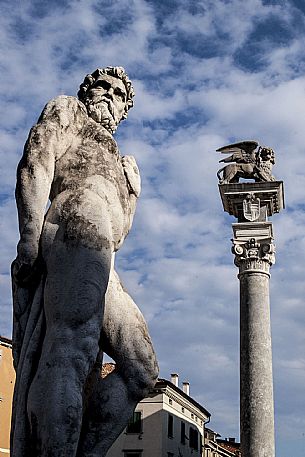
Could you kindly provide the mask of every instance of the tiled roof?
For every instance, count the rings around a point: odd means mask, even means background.
[[[240,443],[227,441],[228,440],[219,440],[218,438],[217,442],[219,446],[228,450],[233,453],[235,453],[238,457],[240,454]]]
[[[114,372],[115,367],[115,363],[103,363],[101,373],[101,377],[104,378],[109,375],[113,370]]]

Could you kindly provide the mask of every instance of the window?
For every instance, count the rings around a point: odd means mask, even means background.
[[[185,423],[183,422],[181,422],[181,444],[185,444]]]
[[[142,457],[142,451],[125,451],[124,453],[124,457]]]
[[[126,429],[126,433],[141,433],[142,431],[142,413],[140,412],[135,411],[129,421]],[[135,456],[130,456],[133,457]]]
[[[173,438],[173,416],[170,414],[168,414],[168,436],[169,438]]]
[[[192,449],[197,450],[198,450],[198,432],[197,430],[190,427],[189,434],[189,445]]]

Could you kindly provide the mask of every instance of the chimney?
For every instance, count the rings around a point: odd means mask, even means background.
[[[171,381],[174,385],[178,387],[179,375],[175,373],[172,373],[171,376]]]
[[[189,382],[185,381],[184,383],[183,381],[183,392],[189,396],[190,394],[190,386]]]

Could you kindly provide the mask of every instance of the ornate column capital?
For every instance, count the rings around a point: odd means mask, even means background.
[[[233,239],[232,253],[235,254],[234,264],[239,267],[239,275],[249,273],[256,272],[266,274],[270,276],[269,270],[271,265],[275,263],[275,246],[272,239],[258,240],[254,238],[250,238],[248,241],[241,241],[237,239]]]

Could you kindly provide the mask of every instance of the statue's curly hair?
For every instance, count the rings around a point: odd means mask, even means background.
[[[123,67],[109,67],[111,66],[102,69],[100,68],[97,69],[91,74],[86,75],[86,76],[82,84],[81,84],[77,95],[80,101],[84,102],[88,91],[92,87],[99,76],[103,75],[107,75],[115,77],[121,79],[124,84],[126,88],[127,96],[126,103],[122,119],[126,119],[128,114],[128,110],[133,106],[133,98],[135,94],[134,89],[131,82],[128,77]]]

